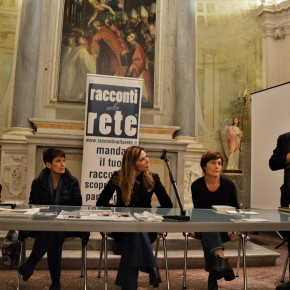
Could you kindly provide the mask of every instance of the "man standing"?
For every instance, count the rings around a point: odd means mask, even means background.
[[[269,161],[269,166],[272,171],[283,169],[284,171],[284,182],[280,188],[281,192],[280,205],[283,207],[288,207],[290,203],[290,132],[283,134],[279,136],[277,140],[277,144]],[[290,282],[287,282],[276,287],[276,290],[290,289]],[[282,234],[284,235],[288,242],[288,252],[290,255],[290,232],[286,232]]]

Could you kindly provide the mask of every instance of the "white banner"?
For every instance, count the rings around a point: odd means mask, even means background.
[[[133,145],[138,145],[139,139],[139,131],[140,115],[143,79],[106,76],[102,75],[95,75],[87,74],[87,81],[86,108],[86,113],[84,135],[83,158],[82,169],[81,188],[83,199],[83,204],[88,205],[95,205],[97,198],[111,176],[113,171],[120,168],[123,154],[126,148]]]

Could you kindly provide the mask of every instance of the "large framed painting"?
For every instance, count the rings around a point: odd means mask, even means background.
[[[142,107],[152,107],[154,99],[154,79],[156,28],[156,0],[65,0],[62,35],[62,43],[60,59],[60,70],[58,90],[58,102],[85,102],[86,76],[87,73],[94,73],[104,75],[111,75],[127,77],[140,78],[144,80],[143,84]]]

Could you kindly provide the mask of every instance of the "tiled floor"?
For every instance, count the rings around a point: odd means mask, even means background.
[[[275,233],[261,233],[253,237],[258,243],[261,242],[265,247],[278,252],[282,255],[277,260],[277,266],[264,267],[260,268],[256,267],[248,267],[247,272],[247,290],[273,290],[280,282],[281,275],[287,252],[286,244],[276,250],[274,249],[281,241]],[[37,270],[28,282],[21,281],[21,290],[35,289],[48,290],[50,282],[49,273],[45,270]],[[192,290],[207,290],[207,278],[208,274],[202,269],[190,269],[187,275],[187,289]],[[80,270],[63,270],[62,275],[62,290],[76,290],[83,289],[83,280],[80,276]],[[16,270],[0,270],[0,290],[16,290]],[[88,285],[87,290],[94,290],[104,289],[103,278],[97,278],[97,269],[90,269],[88,272]],[[219,290],[243,290],[243,280],[242,271],[240,271],[240,277],[230,282],[219,280]],[[178,270],[170,269],[170,290],[182,289],[183,283],[183,275],[182,270]],[[139,290],[154,289],[148,285],[148,275],[141,273],[139,279]],[[116,290],[121,288],[114,286],[114,281],[117,271],[109,270],[109,285],[108,289]],[[165,275],[165,271],[161,269],[161,274],[163,281],[159,288],[161,290],[166,290]],[[286,282],[290,279],[286,277]]]

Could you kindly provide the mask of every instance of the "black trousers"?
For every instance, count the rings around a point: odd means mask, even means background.
[[[217,257],[215,257],[212,253],[212,251],[216,249],[221,248],[223,249],[224,247],[223,243],[228,242],[229,240],[227,233],[223,232],[202,232],[204,233],[200,233],[201,237],[201,240],[203,248],[205,261],[205,270],[209,272],[213,271],[214,270],[219,267],[219,263]]]
[[[43,257],[47,252],[47,259],[49,272],[51,277],[52,283],[60,283],[61,271],[62,248],[65,237],[65,232],[31,232],[27,235],[35,239],[31,254],[26,262],[30,267],[34,268],[37,264]]]
[[[121,257],[118,271],[116,279],[115,284],[127,290],[137,290],[138,286],[138,278],[139,270],[148,273],[150,273],[152,269],[157,267],[156,259],[155,258],[151,247],[151,243],[153,243],[156,238],[156,234],[154,233],[114,233],[111,235],[118,244],[120,251]]]

